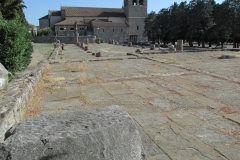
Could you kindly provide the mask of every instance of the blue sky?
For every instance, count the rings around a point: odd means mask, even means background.
[[[123,4],[123,0],[24,0],[24,2],[28,9],[24,9],[25,16],[28,22],[37,26],[39,25],[39,23],[38,19],[48,14],[48,10],[60,10],[60,6],[71,6],[86,7],[90,7],[111,8],[121,8]],[[159,10],[163,8],[167,8],[173,4],[175,2],[179,3],[183,0],[148,0],[148,14],[152,11],[158,12]],[[218,3],[221,3],[225,0],[214,0]],[[191,0],[185,0],[188,2]]]

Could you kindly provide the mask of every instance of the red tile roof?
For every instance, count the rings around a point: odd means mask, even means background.
[[[122,23],[108,22],[102,22],[96,21],[98,22],[93,21],[92,23],[93,27],[128,27],[126,23]]]
[[[115,8],[97,8],[79,7],[61,7],[61,10],[65,10],[65,13],[66,17],[126,17],[124,13],[124,10],[120,8],[121,9]]]
[[[62,21],[58,23],[54,24],[57,26],[62,25],[74,25],[76,21],[74,20],[65,20],[63,21]],[[77,25],[85,25],[85,24],[81,22],[77,22]]]
[[[55,10],[49,10],[48,13],[48,15],[55,16],[61,16],[61,11]]]

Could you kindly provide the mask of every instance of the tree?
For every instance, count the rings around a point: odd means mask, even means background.
[[[201,40],[202,42],[202,47],[205,47],[205,45],[206,31],[211,28],[214,24],[212,16],[213,8],[213,4],[211,0],[191,0],[189,6],[190,4],[190,8],[189,21],[189,30],[188,34],[189,38],[191,38],[195,37],[199,41],[199,45]]]
[[[229,40],[230,37],[232,33],[231,25],[230,25],[231,23],[229,18],[230,16],[228,8],[228,5],[227,5],[223,3],[221,4],[215,4],[212,16],[213,16],[214,22],[214,26],[208,31],[207,36],[208,34],[208,39],[210,43],[213,41],[217,42],[218,46],[220,41],[221,43],[223,48],[223,43]]]
[[[145,19],[145,24],[144,33],[148,38],[149,39],[154,39],[154,34],[155,34],[154,32],[155,28],[155,24],[156,14],[153,10]]]
[[[182,39],[184,40],[186,39],[186,35],[189,27],[188,22],[188,8],[186,0],[185,2],[181,2],[178,6],[176,2],[175,4],[170,7],[171,13],[171,21],[170,23],[171,31],[169,35],[169,40],[170,38],[173,42],[174,41],[178,39]]]
[[[227,7],[228,7],[229,17],[230,22],[229,20],[229,22],[232,30],[232,34],[231,36],[233,40],[233,48],[239,47],[240,33],[240,11],[239,13],[240,9],[240,1],[238,0],[225,0],[223,3],[224,6]]]
[[[8,20],[4,19],[3,18],[0,13],[0,36],[1,34],[0,41],[0,51],[1,49],[0,56],[0,62],[5,66],[7,70],[13,73],[17,72],[15,71],[20,71],[26,68],[30,62],[31,58],[31,54],[33,50],[32,46],[31,45],[32,36],[31,35],[28,31],[28,27],[22,23],[21,23],[19,19]]]
[[[159,34],[160,38],[163,42],[164,44],[169,42],[169,35],[171,30],[170,28],[171,14],[169,9],[165,8],[164,8],[160,10],[156,18],[156,25],[159,29]]]
[[[0,0],[0,12],[2,13],[2,17],[5,19],[10,20],[14,19],[19,16],[20,17],[20,21],[25,24],[27,24],[26,21],[23,11],[23,8],[27,8],[26,7],[24,4],[23,0]]]

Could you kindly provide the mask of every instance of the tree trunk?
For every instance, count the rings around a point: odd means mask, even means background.
[[[221,46],[223,49],[223,45],[224,43],[225,42],[221,41]]]
[[[234,48],[238,47],[236,45],[236,40],[237,39],[233,38],[233,48]]]
[[[189,46],[192,47],[193,47],[192,39],[190,39],[189,42]]]
[[[209,41],[209,47],[212,47],[212,43],[213,42]]]
[[[202,40],[202,48],[205,48],[205,42],[206,41]]]
[[[200,47],[201,42],[202,41],[198,40],[198,47]]]

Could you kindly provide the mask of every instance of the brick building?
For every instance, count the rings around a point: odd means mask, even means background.
[[[147,0],[124,0],[124,4],[122,8],[100,8],[78,7],[66,7],[62,6],[60,11],[49,11],[47,15],[39,19],[39,24],[40,28],[50,27],[54,32],[56,36],[68,36],[73,37],[75,32],[74,24],[77,22],[77,28],[78,36],[88,36],[90,35],[105,39],[106,43],[109,39],[113,39],[117,41],[122,42],[126,40],[129,40],[133,42],[145,41],[148,39],[143,35],[144,27],[144,20],[147,15]]]

